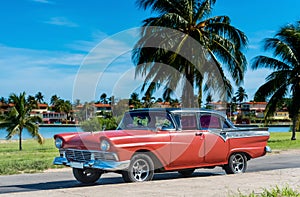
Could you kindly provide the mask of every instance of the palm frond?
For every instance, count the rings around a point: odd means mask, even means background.
[[[277,56],[281,58],[284,63],[289,64],[294,65],[299,63],[299,61],[296,56],[293,49],[292,50],[291,46],[284,42],[276,38],[267,38],[269,39],[265,39],[265,44],[264,49],[267,50],[272,50],[274,51],[274,55],[275,57]]]
[[[251,68],[255,70],[255,69],[262,68],[267,68],[275,70],[289,70],[290,68],[290,66],[281,61],[271,57],[263,56],[256,56],[252,61]]]
[[[286,86],[283,86],[279,88],[278,87],[275,93],[273,94],[268,103],[265,110],[265,118],[267,119],[269,117],[274,116],[274,112],[276,111],[278,103],[284,98],[287,93],[288,89]]]

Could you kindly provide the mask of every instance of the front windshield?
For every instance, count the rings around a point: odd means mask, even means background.
[[[170,117],[166,112],[155,112],[143,111],[140,111],[136,112],[126,112],[118,128],[120,130],[137,130],[141,129],[152,130],[162,130],[175,129],[174,125],[171,118]]]

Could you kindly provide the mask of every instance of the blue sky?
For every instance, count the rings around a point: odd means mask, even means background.
[[[142,20],[150,17],[150,12],[137,9],[134,0],[120,0],[110,1],[88,0],[83,1],[65,0],[9,0],[1,2],[0,13],[0,22],[1,26],[0,37],[0,65],[1,69],[0,76],[0,96],[7,97],[12,93],[18,93],[24,91],[28,94],[33,95],[40,91],[45,95],[45,102],[49,102],[51,96],[55,94],[65,99],[74,100],[78,98],[82,100],[97,100],[102,92],[119,97],[126,97],[139,88],[142,78],[133,79],[134,69],[130,61],[130,47],[137,39],[136,28],[140,26]],[[220,0],[215,3],[213,15],[228,15],[231,19],[233,25],[245,32],[249,40],[249,44],[246,55],[249,62],[255,55],[266,54],[261,49],[263,38],[272,37],[281,26],[300,20],[299,11],[300,1],[296,0],[275,1],[269,0],[248,0],[244,1],[236,0]],[[258,87],[263,83],[265,78],[270,71],[266,70],[252,71],[248,68],[243,86],[248,94],[250,100]],[[87,66],[93,61],[93,69],[88,72]]]

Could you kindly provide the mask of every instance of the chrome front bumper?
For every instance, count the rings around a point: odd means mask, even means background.
[[[113,153],[105,153],[96,151],[90,152],[90,151],[73,150],[68,149],[70,150],[60,150],[60,157],[56,157],[53,162],[54,165],[63,165],[68,166],[74,168],[94,168],[108,171],[112,171],[123,170],[128,168],[130,163],[130,160],[122,161],[118,161],[118,157]],[[68,151],[74,152],[75,151],[76,155],[80,155],[77,157],[73,155],[66,156]],[[111,158],[115,158],[115,160],[107,160],[105,156],[103,158],[103,155],[107,155]],[[98,156],[102,154],[102,157]]]

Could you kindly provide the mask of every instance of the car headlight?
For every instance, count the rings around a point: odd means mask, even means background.
[[[55,144],[56,148],[61,148],[63,145],[63,140],[60,138],[56,138],[55,140]]]
[[[110,143],[106,140],[101,140],[100,145],[100,149],[103,151],[108,151],[110,148]]]

